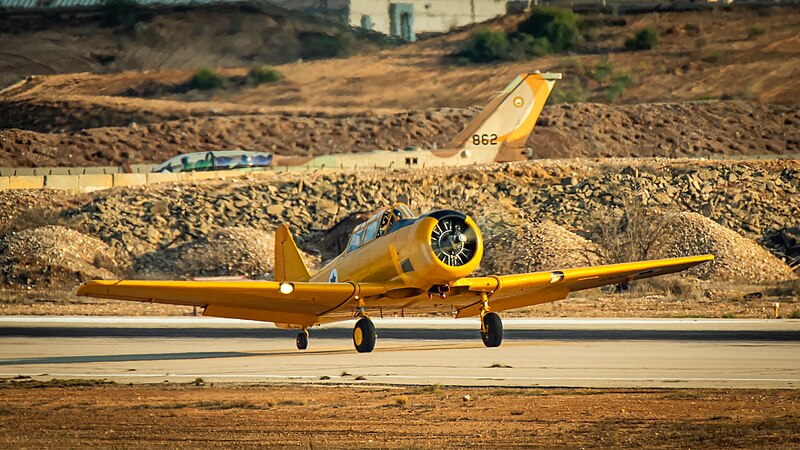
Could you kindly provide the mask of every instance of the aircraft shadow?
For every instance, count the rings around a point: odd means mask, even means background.
[[[593,330],[558,329],[539,330],[535,329],[506,329],[504,338],[515,340],[594,341],[698,341],[741,342],[745,341],[766,342],[800,342],[800,331],[782,330],[775,331],[741,330]],[[75,338],[144,338],[273,339],[294,339],[295,331],[272,328],[146,328],[122,327],[0,327],[0,337],[30,337],[39,338],[52,337]],[[479,339],[478,330],[457,329],[403,328],[377,329],[379,339],[420,340],[468,340]],[[310,329],[311,339],[351,339],[351,330],[342,328]]]
[[[323,355],[352,354],[356,352],[351,348],[344,349],[298,351],[294,349],[289,349],[281,351],[263,352],[192,352],[125,354],[117,355],[88,355],[40,357],[5,359],[0,359],[0,366],[31,365],[85,363],[125,362],[146,361],[190,360],[228,358],[259,357],[279,356],[284,357],[291,356],[300,357],[306,355]],[[449,346],[445,347],[429,346],[421,347],[404,346],[400,347],[380,348],[381,352],[415,350],[419,351],[432,350],[440,350],[444,348],[464,348],[464,346]]]
[[[179,352],[177,353],[135,354],[111,355],[92,355],[70,356],[42,357],[7,359],[0,359],[0,366],[13,365],[54,364],[81,363],[118,362],[139,361],[176,360],[185,360],[240,357],[251,356],[256,356],[259,354],[242,352]]]

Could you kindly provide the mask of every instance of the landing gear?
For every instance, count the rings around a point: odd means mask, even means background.
[[[305,329],[298,333],[296,340],[296,343],[298,350],[304,350],[308,348],[308,344],[309,334],[308,330]]]
[[[498,314],[491,312],[486,312],[482,317],[481,335],[483,342],[486,347],[498,347],[501,345],[503,337],[503,327],[502,322]]]
[[[361,317],[355,325],[353,332],[353,342],[358,353],[368,353],[373,350],[376,342],[377,336],[373,322],[368,317]]]

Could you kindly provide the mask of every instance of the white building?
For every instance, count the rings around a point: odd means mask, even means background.
[[[445,32],[453,28],[483,21],[506,14],[508,5],[529,4],[531,0],[405,0],[401,2],[389,0],[255,0],[268,2],[284,8],[339,17],[353,27],[358,27],[413,41],[417,34],[425,32]],[[107,0],[0,0],[0,8],[23,9],[94,7],[102,4]],[[183,4],[192,5],[208,3],[233,3],[247,0],[136,0],[143,5],[172,5]]]
[[[506,13],[506,0],[407,0],[401,3],[388,0],[349,0],[349,22],[351,26],[365,28],[407,40],[413,40],[416,34],[424,32],[443,32],[458,27],[490,19]]]
[[[388,0],[269,0],[285,8],[319,12],[340,14],[349,25],[375,31],[407,40],[412,42],[417,34],[425,32],[444,32],[453,28],[487,20],[505,14],[507,7],[507,0],[406,0],[399,2]]]

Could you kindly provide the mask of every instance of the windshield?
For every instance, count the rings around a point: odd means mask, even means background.
[[[400,220],[414,218],[413,214],[406,204],[396,203],[396,204],[372,216],[366,221],[356,227],[352,233],[347,249],[350,252],[388,233],[391,227]]]

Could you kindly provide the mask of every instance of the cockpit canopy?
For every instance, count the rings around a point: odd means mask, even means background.
[[[414,218],[414,215],[408,206],[402,203],[396,203],[396,204],[377,213],[364,222],[357,226],[352,233],[347,248],[347,252],[351,252],[379,237],[383,236],[397,229],[396,225],[402,221],[409,221]]]

